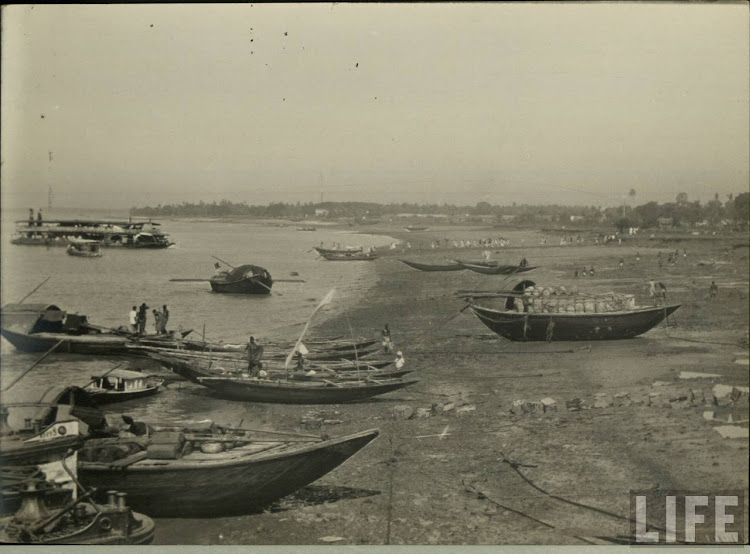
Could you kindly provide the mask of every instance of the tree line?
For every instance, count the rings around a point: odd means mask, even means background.
[[[153,217],[238,217],[300,219],[315,217],[335,219],[348,218],[360,223],[407,214],[448,217],[455,221],[497,221],[523,225],[545,223],[588,226],[611,225],[623,230],[629,227],[648,228],[662,226],[692,227],[698,225],[723,226],[746,228],[750,219],[750,193],[729,194],[723,202],[717,193],[710,202],[690,201],[686,193],[679,193],[674,202],[660,203],[652,201],[635,206],[635,189],[629,191],[630,202],[616,207],[512,204],[508,205],[495,205],[482,201],[473,206],[459,206],[444,204],[345,202],[297,203],[273,202],[267,205],[250,205],[245,202],[230,201],[169,204],[131,208],[131,215]]]

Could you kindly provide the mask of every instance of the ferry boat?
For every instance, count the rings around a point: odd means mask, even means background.
[[[24,245],[67,246],[76,239],[81,239],[97,241],[107,247],[146,248],[156,249],[167,248],[174,245],[167,234],[163,233],[159,228],[161,224],[151,221],[134,222],[130,221],[84,220],[65,219],[67,220],[44,220],[43,222],[26,220],[16,221],[16,231],[11,240],[11,244]]]

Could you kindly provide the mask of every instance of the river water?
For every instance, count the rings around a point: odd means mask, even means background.
[[[297,231],[294,223],[282,227],[260,222],[163,220],[154,218],[177,245],[165,250],[104,249],[102,258],[80,258],[67,255],[63,247],[10,245],[14,219],[24,219],[25,213],[3,214],[1,250],[2,272],[2,305],[19,301],[49,276],[48,282],[24,302],[55,304],[64,310],[87,315],[91,323],[109,327],[126,325],[131,307],[145,302],[152,309],[167,304],[170,312],[169,329],[195,329],[192,338],[199,338],[205,328],[205,337],[243,343],[251,332],[262,340],[296,338],[313,310],[328,291],[337,289],[332,303],[317,314],[314,324],[340,313],[368,291],[376,279],[373,262],[334,263],[323,260],[311,248],[323,242],[327,247],[336,242],[346,245],[381,246],[393,241],[389,237],[357,234],[318,226],[315,232]],[[210,420],[225,424],[236,423],[241,419],[262,421],[263,405],[224,401],[211,396],[208,389],[189,383],[179,383],[150,398],[111,405],[111,410],[154,422],[182,422]],[[1,402],[11,402],[20,394],[34,394],[54,384],[85,385],[93,374],[103,372],[117,364],[133,369],[145,366],[142,360],[117,357],[108,358],[53,353],[1,397]],[[213,293],[208,282],[170,282],[170,278],[208,278],[215,272],[213,255],[233,265],[254,264],[267,268],[274,279],[304,279],[304,283],[274,283],[272,295],[230,295]],[[2,338],[0,353],[0,377],[4,385],[34,363],[41,354],[23,354]],[[59,217],[104,218],[102,213],[71,212],[50,214]],[[357,334],[374,335],[379,329],[356,329]],[[106,214],[107,219],[126,219],[120,214]],[[149,309],[148,331],[153,333],[153,320]]]

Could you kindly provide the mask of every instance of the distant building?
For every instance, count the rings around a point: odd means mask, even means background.
[[[673,218],[660,217],[659,219],[658,217],[658,224],[660,228],[670,228],[674,226]]]
[[[326,209],[315,209],[315,216],[319,216],[325,217],[329,215],[329,211]]]

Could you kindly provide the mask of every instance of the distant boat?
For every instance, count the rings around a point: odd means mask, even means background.
[[[97,404],[107,404],[151,396],[157,394],[164,381],[160,379],[134,371],[117,369],[98,376],[92,376],[93,384],[86,387],[86,391],[92,396]]]
[[[539,266],[502,265],[498,264],[494,265],[490,263],[478,263],[462,262],[458,261],[461,267],[477,273],[492,275],[507,275],[527,272],[537,268]]]
[[[314,249],[325,259],[329,261],[371,261],[379,258],[380,256],[373,252],[366,252],[360,247],[355,249],[339,250],[332,250],[315,247]]]
[[[421,271],[430,272],[456,271],[468,269],[459,263],[443,264],[423,264],[402,259],[401,262],[413,268]]]
[[[344,248],[332,249],[328,249],[321,247],[313,247],[320,255],[329,254],[344,254],[358,252],[362,252],[364,248],[360,246],[356,247],[348,246]]]
[[[66,251],[68,255],[80,257],[101,257],[102,253],[100,249],[102,243],[98,240],[80,239],[69,239]]]
[[[410,232],[415,231],[425,231],[429,229],[429,227],[423,226],[410,225],[404,227],[405,230]]]
[[[15,233],[11,240],[11,244],[20,245],[65,246],[78,239],[99,241],[104,247],[118,247],[148,249],[163,249],[174,245],[167,235],[159,230],[160,223],[150,221],[144,222],[97,220],[46,220],[39,222],[34,222],[27,220],[16,221]]]
[[[266,269],[259,266],[251,265],[242,265],[229,271],[221,271],[209,280],[212,290],[219,293],[252,294],[270,294],[273,280],[270,274]]]
[[[297,231],[316,231],[317,229],[316,227],[312,226],[303,226],[301,227],[297,227]]]

